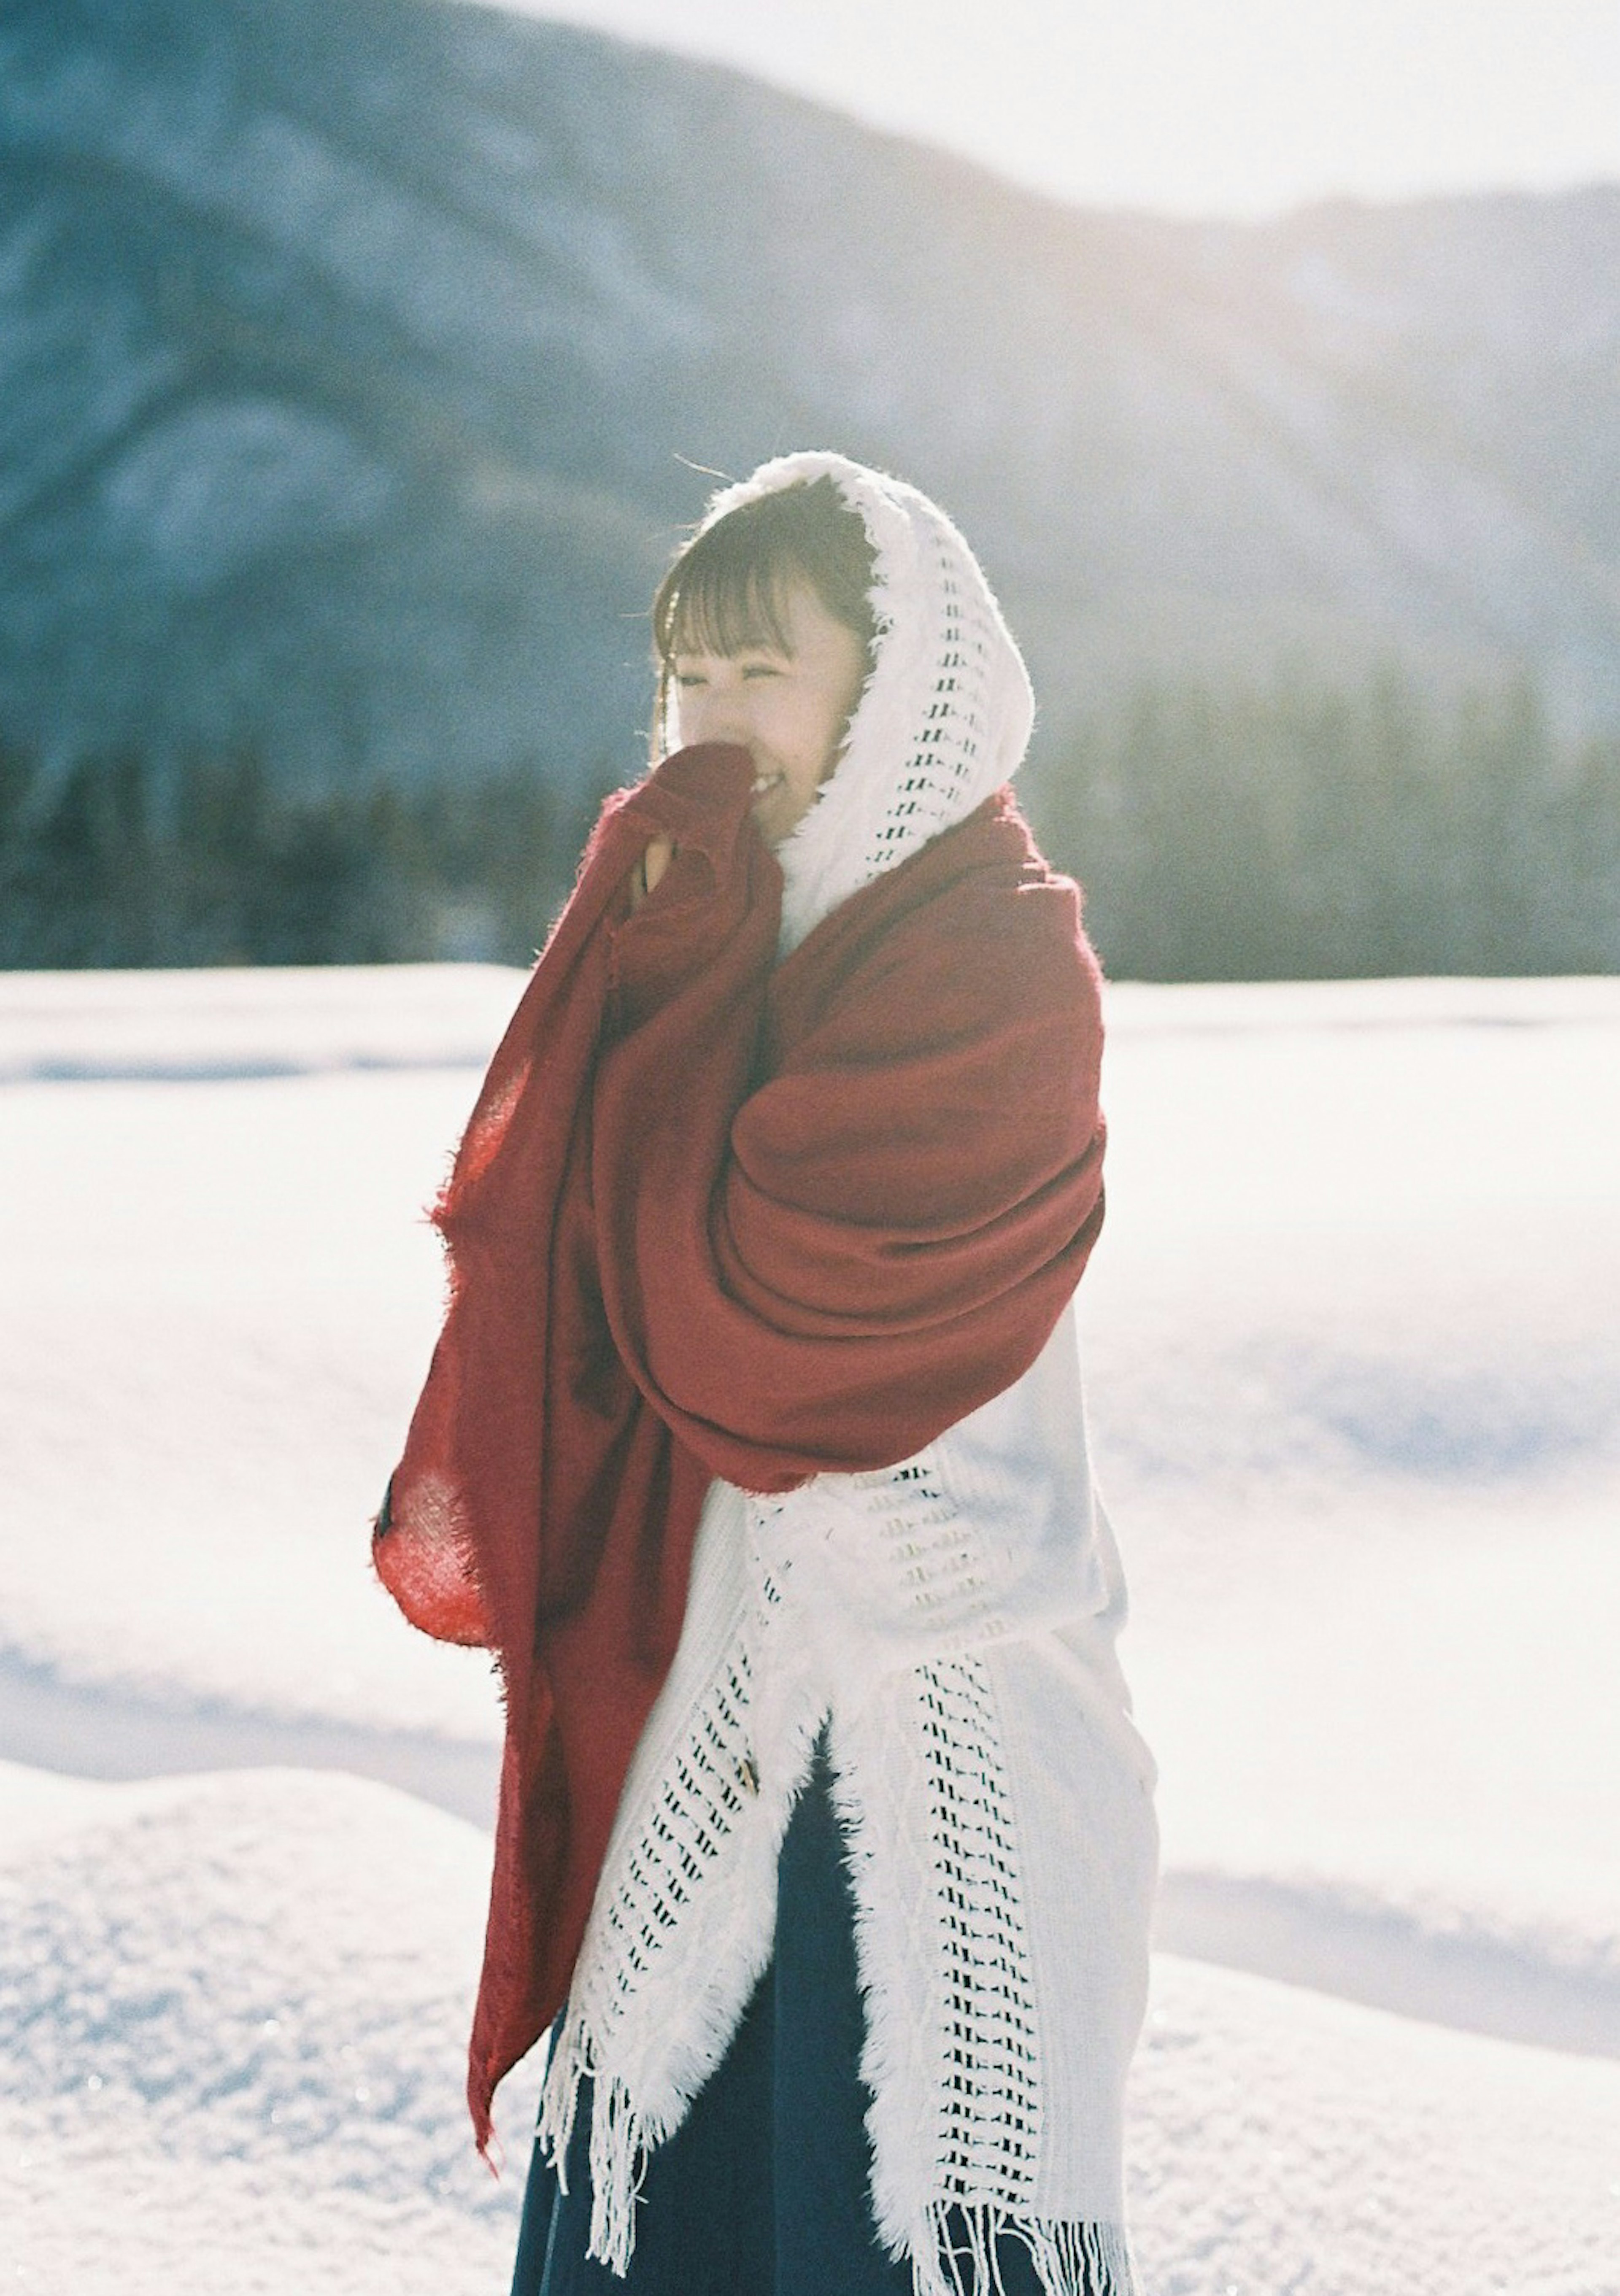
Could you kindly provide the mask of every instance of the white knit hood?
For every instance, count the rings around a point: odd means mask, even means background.
[[[927,496],[903,482],[831,452],[801,452],[771,460],[711,498],[700,532],[736,508],[792,485],[828,477],[861,519],[874,554],[875,666],[854,710],[843,755],[807,815],[777,850],[785,877],[781,946],[785,954],[860,887],[968,814],[1015,774],[1025,753],[1034,714],[1028,673],[982,570],[955,524]]]

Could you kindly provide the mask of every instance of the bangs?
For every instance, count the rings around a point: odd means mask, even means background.
[[[787,654],[785,596],[796,583],[809,584],[828,612],[855,632],[870,654],[876,629],[870,594],[875,560],[859,513],[843,503],[829,479],[795,484],[740,507],[698,532],[677,556],[659,587],[653,607],[653,642],[661,668],[666,675],[677,651],[728,656],[762,644]]]
[[[698,553],[695,549],[679,569],[678,578],[659,602],[654,635],[659,657],[668,665],[678,652],[728,657],[763,645],[785,655],[791,653],[783,610],[783,594],[798,570],[729,552]]]

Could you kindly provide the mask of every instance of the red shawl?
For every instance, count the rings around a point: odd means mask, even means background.
[[[1098,987],[1073,884],[1047,869],[1006,791],[847,900],[777,967],[781,874],[750,817],[752,759],[738,748],[684,750],[605,808],[573,892],[496,1054],[435,1213],[450,1261],[448,1313],[375,1534],[377,1570],[411,1620],[439,1637],[492,1647],[504,1681],[506,1733],[483,1973],[471,2045],[469,2098],[481,2149],[488,2149],[494,2086],[543,2032],[565,1997],[629,1763],[679,1637],[695,1526],[711,1477],[779,1493],[818,1472],[869,1470],[903,1460],[1016,1379],[1036,1357],[1075,1284],[1102,1221]],[[674,840],[676,857],[653,896],[631,913],[629,873],[656,834]]]

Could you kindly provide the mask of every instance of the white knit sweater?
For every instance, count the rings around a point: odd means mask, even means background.
[[[1031,1371],[914,1458],[887,1471],[818,1476],[784,1499],[758,1499],[717,1480],[703,1512],[680,1646],[628,1777],[542,2099],[540,2138],[562,2167],[582,2074],[593,2078],[591,2253],[628,2269],[640,2169],[718,2066],[772,1950],[777,1850],[825,1720],[856,1902],[875,2220],[892,2252],[910,2257],[917,2296],[992,2289],[995,2237],[1022,2237],[1050,2296],[1121,2296],[1131,2284],[1122,2224],[1121,2136],[1124,2078],[1142,2014],[1155,1850],[1150,1757],[1134,1730],[1113,1645],[1124,1612],[1118,1557],[1090,1480],[1073,1318],[1066,1313]],[[876,556],[876,659],[836,772],[785,846],[785,949],[873,876],[967,813],[1017,767],[1032,718],[1028,677],[981,571],[951,522],[916,491],[835,455],[783,457],[715,499],[709,516],[794,480],[830,474],[864,519]]]

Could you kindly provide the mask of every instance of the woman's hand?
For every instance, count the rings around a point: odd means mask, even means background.
[[[668,867],[675,850],[672,840],[659,835],[649,843],[632,877],[631,901],[632,912],[655,889]]]

